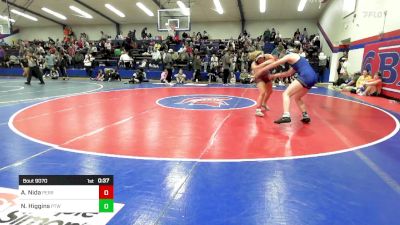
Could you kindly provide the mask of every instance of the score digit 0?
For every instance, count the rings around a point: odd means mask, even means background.
[[[113,185],[100,185],[99,188],[99,199],[112,199],[114,198]]]

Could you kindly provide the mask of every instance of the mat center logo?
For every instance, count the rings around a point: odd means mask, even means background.
[[[218,95],[213,95],[207,94],[205,95],[184,95],[172,96],[160,99],[157,102],[158,105],[169,108],[185,109],[190,110],[224,110],[241,109],[251,107],[257,103],[255,101],[247,98],[234,96]]]

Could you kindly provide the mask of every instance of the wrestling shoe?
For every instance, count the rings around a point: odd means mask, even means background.
[[[280,124],[283,123],[290,123],[291,122],[291,118],[289,117],[282,117],[279,119],[274,121],[274,123]]]
[[[304,123],[309,123],[311,120],[307,112],[303,112],[302,115],[302,119],[300,120]]]
[[[262,109],[256,109],[256,111],[255,115],[260,117],[264,117],[264,113],[260,110]]]

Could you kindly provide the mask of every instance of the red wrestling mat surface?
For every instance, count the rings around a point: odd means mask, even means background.
[[[112,155],[122,157],[133,157],[202,160],[249,160],[294,157],[312,156],[350,150],[385,138],[397,129],[397,123],[393,117],[381,110],[362,104],[337,98],[310,94],[304,97],[312,122],[306,126],[300,122],[301,115],[293,101],[291,106],[292,123],[277,125],[272,122],[282,114],[281,91],[275,91],[271,97],[269,105],[272,110],[263,118],[254,116],[255,108],[251,99],[256,99],[258,93],[257,89],[235,88],[156,88],[113,91],[88,94],[47,101],[24,109],[14,115],[10,121],[11,128],[18,133],[30,139],[66,150],[78,151],[84,153]]]

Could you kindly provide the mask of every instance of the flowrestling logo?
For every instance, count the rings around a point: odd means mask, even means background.
[[[74,213],[65,213],[61,212],[53,213],[44,213],[39,211],[35,212],[25,212],[21,211],[18,204],[18,190],[0,187],[0,225],[71,225],[105,225],[122,209],[124,205],[119,203],[114,203],[114,213],[84,213],[80,212]]]
[[[157,102],[157,104],[168,108],[172,108],[192,110],[224,110],[241,109],[251,107],[257,103],[255,101],[247,98],[234,96],[218,95],[206,95],[184,95],[172,96],[160,99]]]

